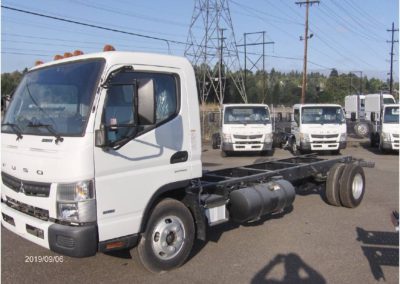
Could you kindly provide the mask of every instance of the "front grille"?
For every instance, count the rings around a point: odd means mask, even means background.
[[[232,136],[236,139],[261,139],[262,137],[262,135],[234,135]]]
[[[50,188],[51,184],[49,183],[44,183],[28,181],[21,180],[3,172],[1,173],[3,184],[6,186],[17,192],[22,192],[26,195],[31,196],[44,197],[48,197],[50,192]]]
[[[313,143],[318,144],[328,144],[339,143],[337,142],[333,140],[334,141],[330,140],[332,141],[322,140],[320,141],[314,141],[310,143],[315,144]]]
[[[6,200],[6,204],[10,207],[21,212],[34,217],[38,218],[42,220],[48,221],[49,217],[49,213],[48,210],[43,209],[26,204],[11,198],[10,199],[7,195]]]
[[[237,141],[233,144],[262,144],[262,142],[256,141]]]
[[[336,134],[328,134],[324,135],[316,134],[311,134],[311,138],[317,138],[321,139],[326,138],[336,138],[340,135]]]

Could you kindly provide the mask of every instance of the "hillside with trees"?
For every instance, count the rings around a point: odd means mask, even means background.
[[[272,69],[269,73],[264,75],[262,72],[253,73],[247,70],[247,83],[246,90],[249,103],[259,103],[263,102],[269,104],[289,106],[299,102],[301,94],[302,73],[295,71],[286,73]],[[343,104],[345,95],[354,94],[360,91],[360,78],[353,74],[339,74],[338,70],[333,69],[328,76],[318,72],[308,74],[308,80],[306,96],[306,102],[313,103],[336,103]],[[11,95],[17,86],[23,75],[28,70],[26,69],[21,72],[17,71],[10,73],[2,73],[1,78],[1,96]],[[365,76],[362,79],[362,92],[367,94],[370,93],[376,93],[382,90],[388,90],[388,83],[375,78],[369,78]],[[231,81],[227,81],[226,86],[225,103],[241,103],[241,97]],[[215,94],[211,92],[207,99],[207,103],[218,103]],[[394,86],[397,99],[398,97],[399,83],[397,81]],[[265,76],[265,94],[263,94],[263,79]]]

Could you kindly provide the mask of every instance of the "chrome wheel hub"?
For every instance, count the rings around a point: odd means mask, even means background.
[[[167,260],[172,258],[176,256],[181,250],[184,244],[185,237],[185,233],[184,226],[182,222],[178,217],[174,216],[168,216],[161,219],[156,225],[153,231],[152,236],[152,248],[156,256],[163,260]]]
[[[361,174],[357,173],[354,177],[352,184],[352,193],[354,198],[356,199],[360,198],[361,195],[363,191],[364,183],[363,185],[363,180]]]

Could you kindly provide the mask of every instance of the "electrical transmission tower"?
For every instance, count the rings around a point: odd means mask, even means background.
[[[256,32],[244,33],[244,44],[238,45],[236,46],[240,47],[244,46],[244,85],[247,91],[247,71],[251,72],[254,70],[258,71],[262,71],[262,80],[263,84],[262,86],[261,103],[267,103],[266,90],[266,82],[265,59],[265,45],[269,44],[273,44],[275,43],[272,41],[265,42],[265,37],[266,31]],[[262,54],[252,52],[248,52],[248,47],[258,46],[262,45]],[[254,40],[254,39],[250,42],[248,41],[248,37],[255,36],[253,35],[262,36]],[[262,68],[259,68],[258,64],[262,60]],[[272,98],[270,98],[270,103],[272,103]],[[250,64],[248,67],[248,62]]]
[[[191,62],[195,69],[200,95],[201,103],[204,105],[210,93],[214,93],[220,105],[224,103],[225,90],[227,79],[231,80],[238,91],[243,101],[247,104],[247,97],[245,91],[244,82],[237,48],[236,44],[234,31],[230,14],[228,0],[196,0],[186,45],[185,55]]]

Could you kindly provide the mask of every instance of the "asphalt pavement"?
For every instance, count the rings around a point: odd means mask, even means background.
[[[382,154],[368,147],[366,143],[355,143],[342,151],[342,155],[349,155],[375,162],[375,168],[366,168],[366,193],[363,201],[359,207],[352,209],[331,206],[325,203],[320,188],[312,188],[297,195],[292,208],[286,214],[265,218],[255,223],[243,225],[227,223],[209,229],[206,243],[197,240],[189,260],[180,268],[164,274],[152,274],[139,267],[132,258],[129,251],[111,254],[98,253],[95,257],[77,259],[59,255],[27,241],[1,227],[1,253],[2,283],[185,283],[374,283],[378,282],[399,283],[398,257],[398,236],[390,220],[390,213],[399,207],[399,164],[398,153]],[[203,164],[206,169],[213,169],[251,164],[260,159],[275,159],[292,156],[289,152],[277,149],[272,157],[261,157],[257,155],[237,155],[233,157],[221,158],[218,151],[205,146],[203,153]]]

